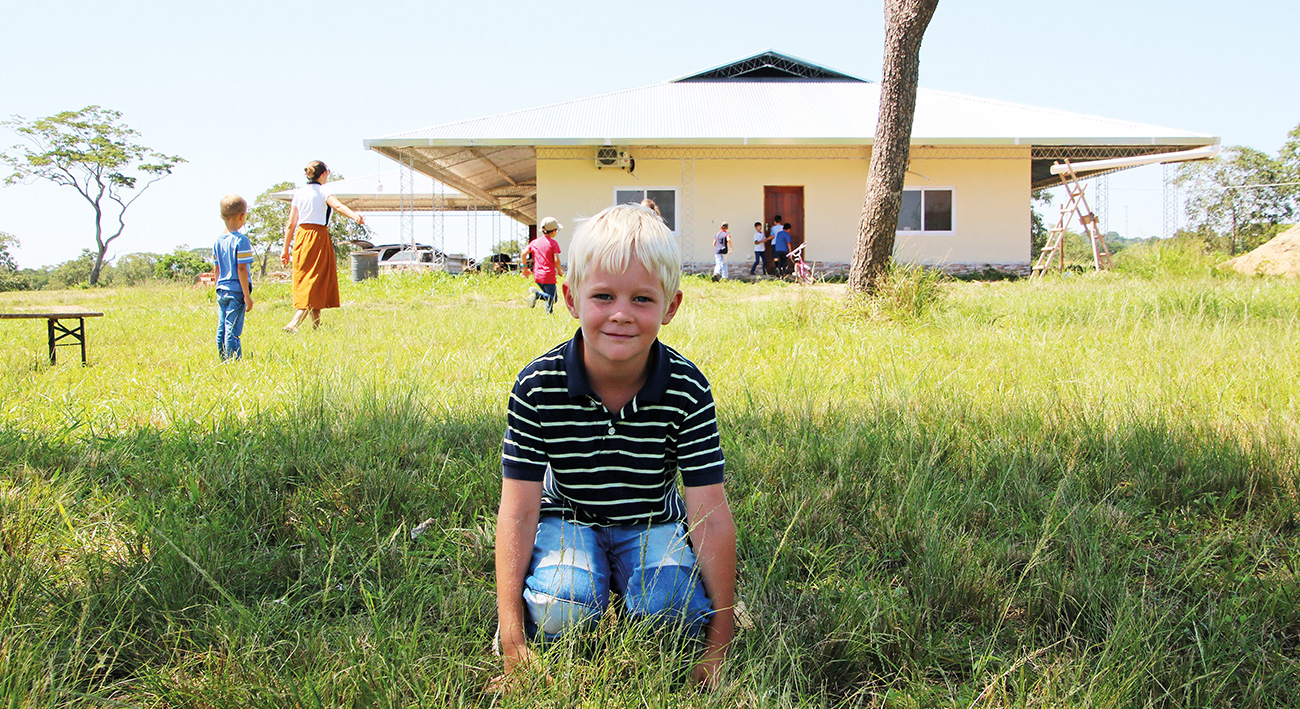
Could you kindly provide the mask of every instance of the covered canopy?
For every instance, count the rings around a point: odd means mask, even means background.
[[[475,198],[436,182],[426,174],[415,173],[412,177],[412,191],[404,196],[401,189],[401,173],[395,170],[366,176],[329,182],[328,186],[333,195],[350,208],[363,212],[430,211],[434,210],[464,212],[479,210],[489,211],[498,209],[497,200]],[[531,223],[530,217],[517,211],[502,210],[509,216],[526,224]],[[291,201],[294,189],[271,194],[276,200]]]

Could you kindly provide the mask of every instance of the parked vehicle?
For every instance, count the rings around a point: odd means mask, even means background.
[[[377,252],[380,272],[389,272],[401,270],[444,270],[449,261],[456,261],[457,271],[474,269],[478,267],[474,259],[464,259],[452,254],[450,260],[447,254],[431,246],[423,244],[415,244],[413,249],[411,244],[385,244],[375,245],[362,241],[352,242],[363,249]]]

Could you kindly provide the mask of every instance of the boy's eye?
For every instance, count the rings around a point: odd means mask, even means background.
[[[606,300],[613,299],[611,295],[607,293],[597,293],[592,295],[593,298],[599,300]]]
[[[653,298],[646,296],[636,296],[634,299],[635,302],[642,303],[648,303],[653,302]]]

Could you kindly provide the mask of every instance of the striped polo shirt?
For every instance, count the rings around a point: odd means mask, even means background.
[[[686,487],[723,483],[724,459],[718,434],[713,396],[708,382],[694,364],[656,339],[649,355],[649,377],[637,395],[618,413],[608,412],[590,386],[580,357],[581,330],[572,339],[532,361],[519,375],[509,398],[502,462],[505,478],[543,482],[541,513],[559,515],[582,524],[601,526],[686,521],[686,507],[675,485],[678,474]]]

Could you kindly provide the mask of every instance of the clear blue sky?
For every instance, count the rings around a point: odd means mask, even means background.
[[[319,157],[347,176],[370,174],[393,166],[361,147],[367,137],[657,82],[771,48],[866,78],[879,79],[883,37],[882,3],[798,2],[705,3],[668,0],[651,5],[599,2],[298,2],[169,3],[127,0],[117,3],[74,1],[55,4],[10,3],[5,12],[6,36],[0,47],[0,116],[39,117],[96,103],[122,112],[147,145],[190,161],[136,202],[113,252],[168,251],[182,243],[207,246],[220,227],[216,205],[223,193],[238,192],[250,199],[280,180],[300,181],[302,164]],[[942,0],[922,46],[921,86],[1202,132],[1274,153],[1300,119],[1293,31],[1300,26],[1300,4],[1287,0],[1223,2],[1169,0],[1068,2]],[[71,190],[35,185],[0,188],[0,229],[20,237],[17,259],[24,268],[62,262],[93,243],[90,208]],[[1139,237],[1161,233],[1159,168],[1133,171],[1112,177],[1110,227]],[[0,145],[17,143],[15,135],[0,129]]]

